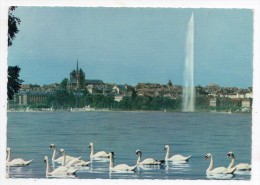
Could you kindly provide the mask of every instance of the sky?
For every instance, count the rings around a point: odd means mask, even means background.
[[[252,86],[253,40],[253,12],[248,9],[191,9],[169,8],[107,8],[97,7],[93,8],[81,7],[18,7],[13,14],[21,19],[20,30],[8,51],[8,65],[18,65],[22,68],[20,74],[25,84],[42,84],[59,83],[65,78],[69,78],[70,71],[76,68],[77,61],[86,75],[86,79],[99,79],[107,83],[135,85],[140,82],[145,83],[155,83],[166,84],[170,79],[174,85],[184,85],[183,74],[186,54],[185,50],[188,22],[192,13],[194,14],[195,29],[194,60],[194,84],[205,86],[213,83],[225,87],[235,87],[246,88]]]

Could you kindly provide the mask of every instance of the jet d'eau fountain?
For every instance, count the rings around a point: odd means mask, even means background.
[[[194,111],[195,107],[195,97],[194,78],[194,17],[192,12],[192,14],[188,24],[188,28],[186,40],[186,57],[185,62],[184,77],[184,81],[182,97],[182,110],[185,112],[190,112]]]

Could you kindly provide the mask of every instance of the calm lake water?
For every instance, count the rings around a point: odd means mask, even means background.
[[[204,159],[205,154],[212,153],[214,157],[214,163],[215,167],[222,166],[228,166],[230,159],[226,156],[229,151],[233,151],[236,156],[236,163],[244,162],[251,163],[251,114],[198,113],[145,112],[8,112],[7,146],[11,147],[12,151],[12,158],[16,158],[20,157],[27,160],[33,159],[33,161],[29,166],[23,167],[12,167],[9,171],[9,175],[14,178],[45,178],[46,166],[44,162],[44,156],[47,155],[51,159],[53,150],[49,150],[49,145],[53,143],[59,148],[65,148],[67,155],[78,156],[82,156],[82,159],[89,160],[90,150],[88,147],[90,142],[94,143],[96,152],[102,150],[116,152],[115,164],[124,164],[135,165],[137,158],[135,154],[136,149],[140,149],[143,153],[142,159],[150,157],[160,160],[165,158],[164,145],[170,145],[170,155],[181,154],[185,156],[192,155],[189,163],[181,165],[171,164],[155,168],[149,167],[141,169],[134,173],[109,173],[109,162],[98,162],[94,161],[91,166],[80,170],[74,178],[87,179],[184,179],[192,180],[197,179],[207,179],[205,172],[209,165],[209,161]],[[245,175],[236,175],[231,179],[241,179],[246,180],[250,179],[250,174]]]

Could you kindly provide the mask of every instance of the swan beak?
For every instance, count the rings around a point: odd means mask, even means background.
[[[205,160],[209,159],[207,158],[209,157],[205,156]]]
[[[89,147],[90,148],[91,148],[90,144]]]
[[[227,159],[228,158],[231,156],[229,152],[227,155]]]
[[[49,147],[49,149],[51,149],[55,147],[55,146],[51,144]]]
[[[164,148],[164,152],[166,150],[165,146]]]
[[[46,160],[44,160],[44,163],[46,163]]]

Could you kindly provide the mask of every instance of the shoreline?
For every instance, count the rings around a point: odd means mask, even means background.
[[[7,110],[7,112],[26,112],[30,113],[35,112],[156,112],[175,113],[215,113],[228,114],[245,113],[250,114],[253,112],[249,111],[234,111],[236,112],[227,111],[205,110],[196,110],[192,112],[186,112],[179,110],[173,111],[175,110],[166,111],[168,110],[119,110],[103,109],[87,108],[89,109],[81,108],[76,108],[74,109],[63,109],[53,110],[49,109],[43,110],[31,109],[11,110]]]

